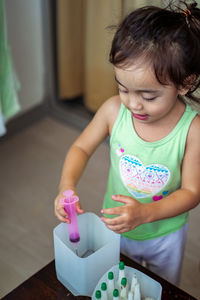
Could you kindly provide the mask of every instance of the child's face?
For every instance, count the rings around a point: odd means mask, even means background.
[[[155,122],[169,116],[171,111],[174,109],[178,101],[177,95],[184,95],[187,91],[183,89],[178,89],[171,83],[167,85],[162,85],[158,82],[152,69],[149,65],[145,64],[141,64],[138,60],[138,63],[133,64],[130,66],[123,69],[115,67],[116,80],[118,84],[119,88],[119,92],[122,103],[130,110],[135,120],[146,123]]]

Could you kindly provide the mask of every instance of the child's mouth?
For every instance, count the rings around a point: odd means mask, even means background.
[[[144,115],[132,113],[133,117],[140,120],[146,120],[148,117],[148,115]]]

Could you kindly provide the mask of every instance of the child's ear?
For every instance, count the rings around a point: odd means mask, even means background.
[[[196,75],[194,74],[192,74],[187,77],[185,79],[182,86],[180,87],[178,93],[179,91],[179,94],[184,96],[192,87],[196,80]]]

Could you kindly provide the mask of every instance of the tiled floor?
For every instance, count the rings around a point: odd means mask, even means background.
[[[53,259],[53,249],[52,230],[58,223],[53,212],[53,202],[57,192],[57,187],[65,154],[67,150],[79,133],[79,131],[64,124],[50,117],[46,117],[0,144],[0,188],[1,192],[0,211],[0,238],[1,242],[0,255],[0,296],[4,295],[14,288],[46,264]],[[86,211],[92,211],[99,214],[105,189],[109,164],[109,155],[108,146],[104,144],[99,147],[90,161],[78,186],[79,195],[83,206]],[[190,225],[182,275],[181,287],[194,296],[200,299],[200,271],[199,267],[200,255],[200,233],[199,226],[200,206],[191,212]]]

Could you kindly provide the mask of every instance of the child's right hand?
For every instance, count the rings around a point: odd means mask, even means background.
[[[59,193],[54,202],[54,209],[55,215],[61,222],[70,223],[70,220],[63,206],[60,202],[61,199],[64,198],[63,193],[64,191]],[[76,203],[76,209],[77,213],[82,214],[84,212],[82,208],[81,207],[80,201],[79,201],[77,202]],[[74,191],[74,195],[76,195],[76,191]]]

